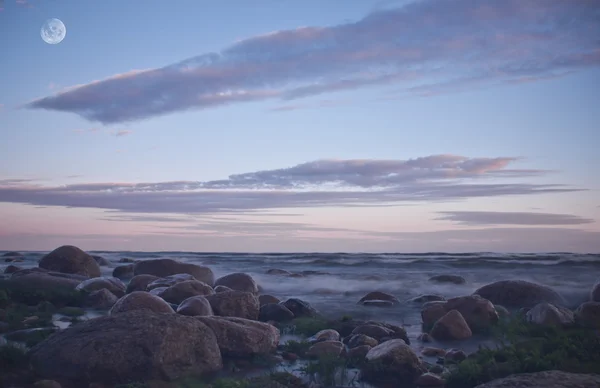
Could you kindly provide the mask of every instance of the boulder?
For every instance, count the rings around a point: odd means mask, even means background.
[[[433,326],[437,320],[444,316],[447,313],[445,305],[445,302],[437,303],[438,302],[422,306],[421,315],[423,324],[427,329]]]
[[[330,329],[326,329],[318,332],[308,339],[308,341],[313,343],[317,342],[328,341],[339,341],[340,339],[340,334],[336,330]]]
[[[541,372],[516,374],[479,385],[475,388],[502,388],[525,387],[563,388],[585,388],[600,387],[600,375],[596,374],[578,374],[559,371],[547,371]]]
[[[215,293],[218,293],[226,291],[234,291],[230,288],[225,286],[215,286],[214,289]]]
[[[594,302],[600,302],[600,281],[599,280],[593,287],[590,294],[590,300]]]
[[[165,277],[178,274],[191,274],[195,279],[212,286],[214,283],[214,274],[210,268],[194,264],[184,263],[171,259],[151,259],[137,262],[135,265],[134,272],[135,275],[146,274],[153,275],[159,277]]]
[[[434,339],[443,341],[446,340],[464,340],[470,338],[472,335],[472,331],[464,318],[458,310],[450,310],[434,324],[430,334]]]
[[[65,330],[59,332],[32,348],[29,354],[34,372],[44,378],[50,378],[60,382],[66,382],[79,387],[86,387],[93,382],[110,385],[123,384],[133,381],[162,380],[173,380],[189,375],[204,375],[219,371],[222,367],[222,361],[215,333],[200,321],[194,318],[170,314],[156,314],[146,311],[131,311],[120,314],[102,317],[79,323]]]
[[[266,271],[266,274],[273,275],[283,275],[287,276],[291,275],[291,272],[285,270],[279,269],[270,269]]]
[[[460,284],[464,284],[467,282],[466,281],[463,277],[456,275],[442,274],[444,275],[439,275],[433,276],[428,280],[430,281],[440,283],[445,283]]]
[[[334,357],[336,358],[340,356],[344,350],[344,345],[342,342],[333,340],[327,340],[325,341],[317,342],[309,348],[306,354],[309,357],[321,358],[326,357]]]
[[[426,347],[422,349],[421,354],[427,357],[445,357],[446,353],[445,349],[430,347]]]
[[[586,327],[600,329],[600,302],[586,302],[579,306],[575,313],[576,321]]]
[[[58,248],[44,256],[39,262],[39,267],[47,270],[56,272],[80,275],[92,278],[101,276],[100,268],[96,261],[89,254],[74,246],[66,245]]]
[[[382,343],[377,346],[372,348],[366,355],[366,362],[360,365],[361,373],[361,378],[365,380],[380,383],[397,383],[400,381],[407,385],[413,383],[422,374],[427,372],[426,368],[419,358],[410,347],[402,339],[394,339]]]
[[[209,302],[215,315],[227,317],[234,317],[257,320],[259,315],[259,307],[258,298],[252,293],[237,291],[227,291],[219,293],[206,296],[206,298]]]
[[[259,312],[259,320],[265,322],[271,321],[278,322],[282,322],[289,321],[294,319],[294,315],[291,311],[281,304],[270,303],[261,306]]]
[[[134,264],[129,264],[125,265],[117,266],[113,271],[112,276],[121,279],[128,279],[134,277]],[[147,276],[145,275],[139,275],[142,276]],[[146,275],[149,276],[151,275]]]
[[[214,294],[212,287],[200,281],[194,280],[189,280],[177,283],[158,294],[163,299],[170,303],[179,304],[188,298],[195,296],[204,296]]]
[[[450,363],[459,363],[466,359],[467,357],[466,353],[463,350],[459,349],[452,348],[447,351],[445,356],[444,358],[445,362]]]
[[[261,306],[272,303],[280,303],[281,301],[277,298],[271,295],[265,294],[258,296],[260,306]]]
[[[213,316],[214,314],[210,305],[207,299],[203,296],[194,296],[189,298],[188,298],[181,302],[176,311],[179,314],[189,316]]]
[[[415,385],[418,387],[444,387],[445,385],[445,381],[439,376],[435,374],[429,372],[422,375],[416,380]]]
[[[541,325],[556,326],[563,326],[573,324],[575,319],[572,311],[566,308],[543,302],[536,305],[526,313],[526,319],[530,322]]]
[[[147,292],[139,291],[135,291],[126,295],[118,300],[111,309],[109,313],[111,315],[119,314],[130,311],[139,310],[143,310],[158,313],[174,313],[174,311],[170,305],[162,299]]]
[[[12,251],[11,252],[7,252],[1,255],[1,257],[5,258],[8,257],[12,257],[10,258],[17,257],[24,257],[24,255],[18,252]]]
[[[159,278],[149,283],[146,289],[147,291],[151,291],[152,289],[165,287],[167,288],[179,283],[186,281],[193,280],[197,280],[192,275],[188,274],[174,274],[176,275],[171,275],[161,278]]]
[[[350,349],[366,345],[373,347],[379,345],[379,341],[374,338],[371,337],[363,334],[355,334],[350,337],[348,341],[348,346]]]
[[[212,329],[216,336],[218,345],[223,356],[236,357],[246,357],[258,354],[267,354],[275,351],[279,343],[280,333],[277,328],[269,324],[241,318],[229,317],[207,317],[199,316],[195,318]]]
[[[417,341],[418,340],[422,342],[429,343],[427,342],[432,342],[432,340],[431,336],[427,333],[422,333],[417,337]]]
[[[126,291],[126,285],[122,281],[117,278],[113,277],[97,277],[81,282],[76,288],[76,290],[89,292],[97,291],[102,289],[106,289],[118,297],[124,296]]]
[[[498,314],[499,318],[505,318],[510,316],[511,314],[509,310],[504,307],[500,305],[495,305],[494,307]]]
[[[157,287],[159,288],[154,288],[149,291],[145,291],[153,295],[161,297],[160,296],[160,294],[169,288],[167,287]]]
[[[488,300],[476,295],[472,295],[470,296],[463,296],[449,299],[444,306],[447,312],[453,310],[457,310],[464,318],[473,332],[484,330],[489,328],[498,322],[499,318],[498,314],[492,303]]]
[[[135,291],[146,291],[148,285],[159,278],[153,275],[137,275],[132,278],[128,284],[126,289],[126,293],[131,293]]]
[[[396,305],[397,304],[391,301],[373,300],[363,301],[363,306],[380,307],[386,308],[390,308]]]
[[[233,273],[227,275],[220,278],[215,281],[215,286],[224,286],[229,288],[233,290],[253,293],[256,294],[259,292],[257,284],[251,276],[245,273]]]
[[[357,347],[349,349],[346,354],[347,359],[350,360],[351,363],[355,365],[362,363],[365,359],[366,355],[372,348],[371,346],[367,345],[362,345]]]
[[[74,291],[75,289],[82,281],[88,279],[82,276],[49,271],[41,268],[31,268],[15,272],[10,276],[10,283],[20,286],[31,287],[33,284],[37,290],[44,291]]]
[[[13,265],[10,265],[6,267],[4,271],[4,274],[10,274],[23,270],[23,269],[24,268]]]
[[[494,304],[499,304],[506,307],[513,308],[530,308],[541,302],[545,302],[557,305],[565,305],[565,300],[557,292],[546,286],[522,280],[505,280],[489,284],[478,289],[474,293],[490,301]]]
[[[367,323],[356,327],[352,332],[351,335],[363,334],[373,338],[380,342],[385,339],[402,339],[406,344],[410,344],[406,331],[402,328],[395,326],[388,325],[374,322],[367,322]]]
[[[389,302],[394,305],[398,304],[400,303],[398,299],[392,295],[382,292],[378,291],[374,291],[369,293],[361,298],[358,302],[358,304],[365,304],[365,302],[370,301],[368,302],[375,301],[382,301]]]
[[[428,294],[426,295],[420,295],[411,299],[408,300],[408,302],[415,303],[423,304],[429,302],[445,301],[446,299],[445,297],[438,295],[432,295]]]
[[[91,256],[96,262],[99,266],[110,266],[110,262],[106,259],[104,257],[96,255],[91,255]]]
[[[295,298],[291,298],[281,303],[281,304],[290,310],[294,314],[295,318],[304,317],[316,317],[319,315],[316,309],[315,309],[307,302]]]
[[[91,292],[87,297],[84,303],[86,307],[103,310],[108,310],[117,302],[118,298],[111,292],[105,288]]]

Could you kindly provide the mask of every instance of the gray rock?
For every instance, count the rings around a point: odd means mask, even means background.
[[[402,339],[394,339],[382,343],[370,350],[366,356],[366,362],[360,366],[361,370],[361,378],[365,380],[380,383],[396,383],[401,381],[408,385],[416,381],[419,376],[428,371],[419,358],[410,347]]]
[[[423,304],[428,302],[441,301],[445,301],[446,299],[445,297],[438,295],[432,295],[429,294],[425,295],[420,295],[409,300],[409,302],[414,303],[418,303]]]
[[[259,320],[265,322],[271,321],[280,322],[285,322],[294,319],[294,315],[291,311],[281,304],[270,303],[261,306],[259,312]]]
[[[306,354],[309,357],[314,357],[318,358],[327,357],[339,357],[345,349],[343,342],[332,340],[327,340],[325,341],[317,342],[309,348]]]
[[[530,322],[541,325],[556,326],[563,326],[573,324],[575,319],[572,311],[566,308],[554,305],[546,302],[543,302],[536,305],[526,313],[526,319]]]
[[[490,301],[494,304],[499,304],[511,308],[530,308],[541,302],[547,302],[556,305],[564,305],[565,301],[562,296],[550,288],[546,286],[521,280],[505,280],[489,284],[478,289],[474,293]]]
[[[146,291],[149,284],[158,279],[158,277],[153,275],[138,275],[133,277],[130,281],[127,286],[126,293],[131,293],[135,291]]]
[[[225,286],[219,285],[214,288],[215,293],[218,293],[228,291],[234,291],[230,288]]]
[[[460,284],[464,284],[467,282],[466,281],[463,277],[456,275],[442,274],[444,275],[437,275],[430,278],[429,279],[430,281],[440,283],[445,283]]]
[[[85,306],[91,308],[105,310],[109,309],[117,302],[118,298],[111,292],[104,288],[99,290],[94,291],[87,296],[85,302]]]
[[[235,317],[253,320],[257,320],[259,316],[259,304],[258,299],[255,294],[241,291],[227,291],[206,296],[206,298],[209,302],[215,315],[226,317]]]
[[[366,345],[373,347],[379,345],[379,341],[374,338],[371,337],[363,334],[355,334],[350,337],[348,341],[348,346],[350,349]]]
[[[92,256],[74,246],[66,245],[58,248],[44,256],[39,263],[39,267],[45,269],[62,273],[75,274],[92,278],[101,276],[101,272],[99,266]]]
[[[339,341],[340,339],[340,334],[336,330],[330,329],[326,329],[318,332],[309,338],[308,337],[308,341],[313,343],[317,342],[328,341]]]
[[[167,288],[179,283],[186,281],[193,280],[197,280],[192,275],[183,273],[185,274],[177,274],[171,275],[157,279],[148,284],[146,291],[151,291],[152,289],[165,287]]]
[[[118,297],[124,296],[126,291],[126,286],[120,279],[113,277],[98,277],[82,281],[76,288],[76,290],[89,292],[97,291],[102,289],[106,289]]]
[[[266,294],[262,294],[264,295],[259,295],[259,302],[260,306],[266,305],[267,304],[274,303],[276,304],[281,302],[280,299],[279,299],[274,296]]]
[[[134,277],[134,264],[129,264],[125,265],[117,266],[113,271],[112,276],[121,279],[128,279]]]
[[[600,329],[600,302],[586,302],[579,306],[575,313],[575,318],[577,322],[586,327],[591,328]]]
[[[214,314],[210,305],[207,299],[203,296],[194,296],[184,300],[177,308],[176,312],[179,314],[189,316],[213,316]]]
[[[135,291],[126,295],[118,300],[111,309],[109,313],[111,315],[120,314],[131,311],[138,310],[143,310],[158,313],[174,313],[174,311],[169,304],[159,297],[143,291]]]
[[[258,286],[254,279],[249,275],[245,273],[233,273],[227,275],[220,278],[215,281],[215,286],[224,286],[229,288],[233,290],[253,293],[258,295]]]
[[[210,268],[194,264],[184,263],[170,259],[153,259],[140,261],[135,264],[134,274],[136,275],[145,274],[154,275],[158,277],[165,277],[183,273],[192,275],[195,279],[212,286],[214,283],[214,274]]]
[[[472,335],[472,331],[464,318],[458,310],[451,310],[438,320],[434,325],[431,331],[431,336],[437,340],[443,341],[462,340],[469,339]]]
[[[293,313],[296,318],[303,317],[315,317],[319,315],[316,309],[315,309],[307,302],[295,298],[291,298],[283,302],[280,303],[287,308]]]
[[[358,302],[358,304],[365,304],[365,302],[377,301],[381,301],[388,302],[393,305],[400,304],[399,300],[395,297],[393,295],[378,291],[374,291],[369,293],[361,298]]]
[[[195,296],[204,296],[214,294],[212,287],[198,280],[189,280],[177,283],[163,291],[158,295],[169,303],[179,304],[188,298]]]
[[[110,262],[108,260],[103,257],[96,255],[91,255],[92,258],[96,261],[99,266],[110,266]]]
[[[30,358],[34,372],[44,378],[49,378],[80,387],[86,387],[92,382],[108,384],[122,384],[134,381],[161,380],[173,380],[189,375],[204,375],[219,371],[223,366],[215,333],[200,321],[194,318],[171,314],[157,314],[145,311],[131,311],[120,314],[102,317],[83,322],[57,333],[31,349]]]
[[[594,302],[600,302],[600,281],[595,284],[590,293],[590,300]]]

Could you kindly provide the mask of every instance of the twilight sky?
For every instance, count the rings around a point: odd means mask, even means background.
[[[369,251],[373,252],[470,251],[532,252],[547,251],[600,252],[600,0],[355,0],[351,1],[291,0],[154,1],[4,0],[0,16],[0,133],[0,250],[47,250],[69,243],[88,250],[275,251]],[[40,27],[49,18],[60,18],[68,28],[64,42],[48,45],[40,37]]]

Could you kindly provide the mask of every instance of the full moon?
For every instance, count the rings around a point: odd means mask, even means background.
[[[58,19],[54,18],[48,20],[42,25],[40,33],[42,38],[46,43],[51,44],[57,44],[61,42],[65,38],[66,34],[66,28],[63,22]]]

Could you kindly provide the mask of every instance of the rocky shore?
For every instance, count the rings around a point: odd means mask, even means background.
[[[332,317],[303,300],[266,294],[252,276],[238,272],[216,278],[210,267],[168,259],[122,260],[110,276],[102,276],[101,268],[109,264],[103,257],[93,256],[73,246],[62,246],[42,257],[36,268],[21,268],[19,252],[4,253],[5,268],[0,287],[0,387],[122,387],[212,387],[216,388],[289,387],[515,387],[519,386],[562,387],[600,387],[600,282],[590,289],[589,301],[577,306],[568,306],[562,295],[548,286],[519,280],[505,280],[482,286],[472,294],[449,298],[442,295],[424,295],[405,302],[382,290],[374,290],[356,301],[367,308],[391,308],[407,302],[421,305],[422,331],[417,340],[410,340],[405,327],[385,322],[355,319],[350,316]],[[467,280],[454,274],[431,277],[432,282],[454,285],[464,284]],[[463,343],[475,339],[490,346],[467,352]],[[268,273],[284,281],[295,274],[272,268]]]

